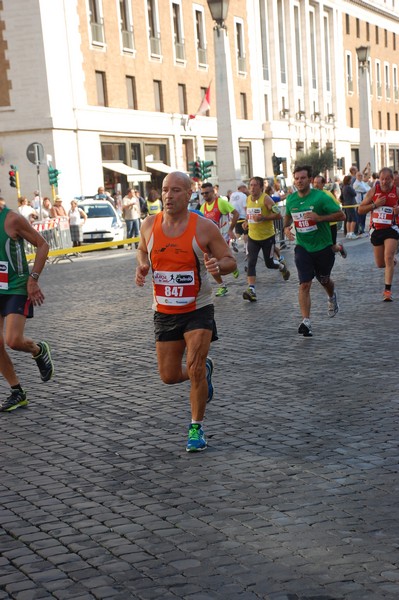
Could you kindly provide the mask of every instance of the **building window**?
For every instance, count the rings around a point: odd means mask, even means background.
[[[162,86],[162,82],[158,80],[153,80],[154,93],[155,111],[158,112],[163,112],[164,109],[163,104]]]
[[[239,73],[246,73],[246,66],[245,47],[244,42],[243,21],[236,21],[235,25],[236,31],[236,42],[237,64],[237,68]]]
[[[360,38],[360,21],[357,17],[356,19],[356,37],[359,38]]]
[[[350,18],[349,14],[346,14],[345,17],[345,30],[347,35],[351,34],[350,33]]]
[[[327,91],[331,91],[331,69],[330,50],[329,27],[329,22],[327,17],[324,17],[324,37],[325,67],[326,89]]]
[[[132,52],[136,48],[134,47],[133,26],[132,19],[130,9],[130,3],[125,0],[120,0],[119,2],[120,18],[121,30],[122,46],[124,50]]]
[[[398,80],[398,70],[396,65],[394,66],[393,67],[393,96],[395,101],[398,101],[399,97]]]
[[[152,57],[157,57],[161,56],[161,44],[159,28],[158,20],[158,16],[156,4],[155,0],[147,0],[147,11],[148,27],[150,47],[150,53]]]
[[[279,49],[280,61],[280,80],[283,84],[287,83],[286,72],[286,62],[285,51],[286,47],[285,38],[285,28],[284,21],[283,4],[282,0],[278,0],[277,4],[278,20]]]
[[[388,111],[387,116],[387,130],[390,130],[391,128],[391,123],[390,114]]]
[[[370,41],[370,25],[367,21],[366,23],[366,40],[369,41]]]
[[[197,55],[198,65],[207,65],[207,58],[206,41],[205,32],[204,15],[203,11],[195,9],[195,29],[196,37]]]
[[[353,108],[350,107],[349,110],[349,127],[352,128],[354,127],[353,114]]]
[[[395,113],[395,127],[396,131],[399,131],[399,114],[397,113]]]
[[[314,13],[309,11],[310,29],[310,42],[311,62],[312,84],[313,89],[317,89],[317,64],[316,41],[315,24]]]
[[[262,55],[263,79],[267,81],[269,78],[268,49],[268,39],[267,22],[268,24],[267,16],[265,0],[259,0],[260,18],[261,41]]]
[[[384,44],[387,49],[388,46],[388,32],[385,28],[384,33]]]
[[[246,93],[240,93],[240,104],[241,118],[246,120],[248,119],[247,106],[247,100]]]
[[[397,34],[393,33],[393,50],[396,50],[396,35]]]
[[[172,4],[173,28],[174,45],[175,51],[175,55],[176,61],[185,61],[185,51],[183,31],[183,27],[181,11],[181,4],[174,2]]]
[[[251,171],[250,164],[250,152],[248,147],[241,147],[239,148],[240,160],[240,167],[241,179],[245,181],[249,180]]]
[[[128,108],[131,109],[137,110],[136,84],[135,77],[131,76],[126,76],[127,100],[128,98]]]
[[[388,63],[384,65],[385,77],[385,91],[386,99],[390,100],[391,96],[390,77],[390,72]]]
[[[105,72],[97,71],[95,73],[96,79],[97,97],[97,101],[99,106],[108,106],[107,92],[106,83],[106,76]]]
[[[378,46],[379,42],[379,28],[376,24],[375,29],[375,42]]]
[[[92,43],[95,44],[99,44],[103,45],[105,42],[104,29],[103,18],[101,10],[101,5],[98,0],[89,0],[89,17],[91,33]]]
[[[381,130],[382,130],[382,112],[380,111],[378,111],[378,129]]]
[[[376,91],[377,97],[381,97],[382,95],[382,90],[381,71],[381,66],[379,62],[377,60],[376,62]]]
[[[295,38],[295,47],[296,65],[296,69],[297,85],[302,87],[302,66],[301,43],[301,35],[300,20],[299,7],[294,5],[294,16]]]
[[[201,87],[201,101],[203,100],[206,94],[208,88]],[[202,115],[209,117],[210,115],[210,111],[208,110]]]
[[[186,89],[186,85],[184,84],[178,84],[178,94],[179,108],[179,112],[183,114],[187,114],[187,102]]]
[[[353,93],[353,79],[352,62],[352,58],[350,53],[347,53],[346,57],[347,73],[347,91],[351,93],[352,91]]]

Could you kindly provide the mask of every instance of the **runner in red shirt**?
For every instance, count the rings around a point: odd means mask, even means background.
[[[393,171],[389,167],[384,167],[379,174],[379,179],[375,184],[366,194],[358,209],[359,214],[371,213],[370,218],[370,239],[373,246],[375,262],[377,267],[385,269],[384,277],[385,283],[385,288],[383,292],[383,301],[390,303],[393,299],[391,290],[394,272],[394,267],[396,263],[395,255],[398,249],[399,232],[398,221],[399,209],[398,205],[399,195],[399,187],[395,187]]]

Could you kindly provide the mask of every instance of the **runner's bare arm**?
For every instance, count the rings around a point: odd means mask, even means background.
[[[366,214],[374,209],[377,205],[377,200],[374,204],[373,199],[375,191],[375,187],[373,186],[366,194],[361,203],[359,204],[358,209],[358,214]],[[386,199],[383,199],[382,203],[384,203]]]
[[[150,269],[150,261],[149,261],[147,245],[152,229],[155,218],[155,216],[150,216],[145,219],[140,230],[140,239],[136,257],[137,263],[135,281],[136,285],[141,287],[145,284],[145,279]]]

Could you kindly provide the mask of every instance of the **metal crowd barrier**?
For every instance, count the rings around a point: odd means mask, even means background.
[[[40,221],[36,221],[32,223],[33,228],[37,230],[42,235],[49,245],[50,250],[56,250],[71,249],[72,245],[69,226],[69,221],[68,217],[56,217]],[[65,254],[59,253],[53,258],[52,262],[58,262],[64,259],[73,262],[69,252],[65,252]],[[25,246],[26,254],[35,254],[35,248],[26,241]]]

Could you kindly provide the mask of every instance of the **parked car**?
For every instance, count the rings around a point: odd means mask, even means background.
[[[107,242],[113,241],[117,242],[126,239],[126,223],[121,219],[113,205],[109,201],[101,199],[87,199],[78,202],[78,207],[86,213],[87,219],[82,227],[84,243]]]

